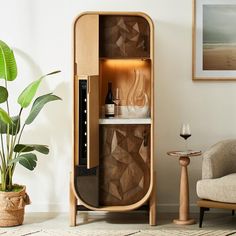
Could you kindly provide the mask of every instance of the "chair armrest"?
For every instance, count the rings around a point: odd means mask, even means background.
[[[236,171],[236,139],[232,140],[228,140],[222,141],[214,145],[207,151],[203,154],[202,173],[202,179],[207,179],[218,178],[231,173],[235,173]]]

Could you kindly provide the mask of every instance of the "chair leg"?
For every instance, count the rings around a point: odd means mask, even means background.
[[[199,227],[202,228],[202,224],[204,216],[205,211],[208,211],[209,209],[210,208],[200,207],[199,223]]]
[[[235,210],[232,210],[232,216],[236,215],[235,214]]]

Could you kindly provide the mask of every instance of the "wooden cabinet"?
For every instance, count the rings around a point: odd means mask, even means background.
[[[74,119],[73,126],[74,142],[73,149],[74,153],[70,185],[70,204],[71,226],[76,225],[76,213],[82,206],[88,209],[96,211],[122,212],[136,209],[144,205],[148,207],[150,215],[150,225],[156,225],[156,187],[153,152],[154,148],[153,134],[154,128],[154,98],[153,39],[153,25],[151,19],[143,13],[124,13],[93,12],[80,15],[74,23]],[[118,87],[121,95],[117,112],[115,117],[108,119],[104,118],[104,105],[108,81],[112,82],[114,95]]]

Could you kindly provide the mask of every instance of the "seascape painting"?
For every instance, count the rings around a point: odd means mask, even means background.
[[[203,31],[202,38],[203,36],[202,53],[202,69],[207,71],[214,70],[220,71],[229,70],[236,70],[236,5],[212,4],[207,4],[202,6],[202,21]]]

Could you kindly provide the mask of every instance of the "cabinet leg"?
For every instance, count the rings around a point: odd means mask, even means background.
[[[70,188],[69,192],[70,196],[70,226],[76,226],[76,222],[77,208],[77,199],[74,194],[72,187],[72,177],[71,175],[70,182]]]
[[[149,201],[149,223],[151,226],[155,226],[157,224],[156,219],[157,204],[156,191],[156,175],[154,172],[153,188]]]

